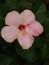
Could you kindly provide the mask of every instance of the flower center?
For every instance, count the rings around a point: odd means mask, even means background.
[[[23,25],[21,25],[18,27],[21,31],[18,35],[17,37],[19,38],[21,35],[25,35],[26,33],[25,26]]]
[[[18,28],[20,29],[22,34],[25,35],[26,34],[25,27],[24,25],[20,25]]]
[[[25,26],[23,25],[21,25],[18,27],[20,30],[25,29]]]

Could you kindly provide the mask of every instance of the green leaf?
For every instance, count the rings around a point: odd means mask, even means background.
[[[0,54],[0,65],[9,65],[11,61],[11,58],[8,56]]]
[[[49,45],[48,47],[45,43],[44,45],[41,49],[41,54],[42,58],[47,59],[49,58]]]
[[[34,46],[37,48],[41,48],[43,46],[43,42],[41,41],[44,40],[40,37],[36,37],[34,42]]]
[[[32,3],[31,3],[26,0],[20,0],[22,1],[18,0],[18,4],[17,2],[16,7],[18,7],[20,13],[21,12],[26,9],[31,9],[32,5]]]
[[[36,1],[38,0],[30,0],[32,4],[32,5],[31,9],[35,14],[36,12],[40,7],[43,2],[40,0]]]
[[[37,11],[36,14],[36,18],[39,22],[43,24],[43,21],[44,23],[46,16],[46,11],[47,13],[46,8],[46,7],[43,3]]]
[[[39,59],[39,55],[40,54],[36,53],[34,46],[33,45],[30,49],[26,50],[23,50],[18,43],[19,42],[15,42],[15,45],[16,51],[18,54],[18,55],[27,60],[31,62],[34,62],[38,60]]]
[[[5,24],[5,23],[2,16],[0,16],[0,32],[2,28]]]
[[[44,25],[44,29],[46,36],[49,34],[49,18],[46,18],[43,25]]]
[[[6,0],[6,5],[10,8],[12,9],[10,10],[16,10],[17,6],[16,7],[17,1],[15,0]]]
[[[47,59],[49,58],[49,33],[48,33],[45,38],[44,41],[44,45],[41,49],[41,54],[42,58]]]

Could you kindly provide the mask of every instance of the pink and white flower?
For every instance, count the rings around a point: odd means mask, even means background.
[[[4,40],[10,43],[12,43],[16,38],[23,49],[29,49],[32,45],[34,41],[34,37],[37,36],[39,36],[43,31],[43,27],[39,22],[35,20],[35,15],[29,10],[25,10],[20,14],[16,11],[9,12],[5,18],[5,22],[7,26],[4,26],[2,30],[1,31],[1,35],[3,39],[4,37]]]

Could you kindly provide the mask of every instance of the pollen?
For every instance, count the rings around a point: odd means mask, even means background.
[[[22,35],[25,35],[26,33],[25,29],[22,29]]]
[[[22,28],[21,27],[22,30],[21,31],[17,36],[18,39],[19,37],[26,34],[26,30]]]

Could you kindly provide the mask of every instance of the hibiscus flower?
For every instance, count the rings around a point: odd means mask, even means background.
[[[23,49],[29,49],[32,45],[34,42],[34,38],[35,36],[39,36],[43,31],[43,27],[36,19],[35,21],[35,16],[33,12],[29,10],[24,10],[23,12],[19,14],[17,11],[13,11],[9,12],[5,18],[5,20],[6,26],[3,27],[1,31],[1,35],[4,40],[10,43],[12,43],[16,38]]]

